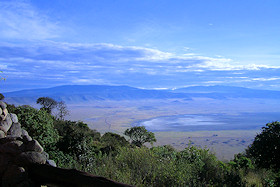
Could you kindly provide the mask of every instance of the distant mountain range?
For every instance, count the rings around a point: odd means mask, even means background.
[[[189,87],[176,89],[172,92],[175,93],[183,93],[188,94],[189,97],[206,97],[219,99],[228,98],[251,98],[280,99],[280,91],[267,90],[263,90],[251,89],[242,87],[224,86],[192,86],[194,87]]]
[[[180,99],[178,98],[189,100],[195,97],[202,97],[218,99],[237,98],[263,98],[280,99],[280,91],[262,90],[258,90],[239,87],[221,86],[201,86],[189,87],[172,90],[158,90],[140,89],[127,86],[118,86],[96,85],[67,85],[50,88],[38,89],[24,90],[12,92],[3,93],[6,99],[5,100],[10,103],[21,104],[34,103],[38,97],[51,97],[57,100],[63,100],[69,103],[76,103],[87,102],[97,100],[129,100],[152,99]]]

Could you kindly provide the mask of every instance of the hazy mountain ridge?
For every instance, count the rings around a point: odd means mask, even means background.
[[[149,99],[164,99],[179,98],[190,99],[186,94],[182,93],[174,93],[167,91],[152,90],[144,89],[140,89],[127,86],[118,86],[96,85],[64,85],[66,86],[61,86],[50,88],[40,89],[24,90],[4,93],[6,100],[11,101],[19,102],[20,100],[27,101],[28,99],[33,100],[39,97],[48,96],[59,100],[63,100],[67,102],[85,102],[93,100],[126,100]]]
[[[173,93],[182,93],[189,94],[190,97],[200,97],[221,98],[219,99],[226,98],[239,98],[237,97],[244,98],[253,98],[280,99],[280,91],[268,90],[263,90],[246,88],[242,87],[226,86],[221,86],[217,85],[215,86],[195,86],[183,88],[180,88],[173,90]]]
[[[220,86],[200,86],[181,88],[173,90],[160,90],[142,89],[126,86],[118,86],[96,85],[66,85],[64,86],[60,86],[49,88],[40,89],[24,90],[4,93],[7,101],[13,103],[26,103],[33,102],[39,97],[47,96],[54,98],[58,100],[63,100],[67,102],[75,103],[92,101],[97,100],[129,100],[152,99],[175,99],[180,98],[189,100],[195,97],[203,97],[216,99],[239,98],[251,98],[280,99],[280,91],[262,90],[258,90],[240,87]]]

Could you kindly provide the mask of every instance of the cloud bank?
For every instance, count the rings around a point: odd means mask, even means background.
[[[123,46],[104,43],[95,44],[65,43],[45,41],[46,42],[20,44],[0,43],[0,69],[4,70],[10,80],[10,86],[14,82],[20,82],[27,87],[48,87],[66,84],[97,84],[128,85],[137,87],[154,88],[167,88],[182,87],[196,85],[225,85],[240,86],[267,89],[280,89],[277,85],[280,85],[280,66],[256,65],[257,64],[245,65],[241,65],[234,62],[230,59],[219,57],[215,58],[192,54],[177,55],[169,52],[165,52],[155,49],[133,46]],[[8,89],[17,89],[12,87]]]

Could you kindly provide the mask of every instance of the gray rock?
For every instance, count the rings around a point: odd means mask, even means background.
[[[13,140],[15,141],[8,142],[4,144],[0,145],[0,153],[4,153],[15,154],[13,155],[23,152],[24,149],[23,142],[18,140]]]
[[[11,126],[12,125],[12,121],[10,115],[7,115],[4,121],[3,119],[0,123],[0,130],[4,131],[6,134],[7,132]]]
[[[15,137],[7,137],[0,139],[0,145],[2,145],[8,142],[14,141],[18,140],[21,141],[21,138]]]
[[[16,160],[15,158],[15,163],[20,166],[27,166],[34,163],[41,164],[45,164],[46,162],[46,158],[43,154],[36,152],[30,151],[28,152],[23,152],[17,156]]]
[[[8,114],[8,110],[7,109],[3,109],[2,112],[1,116],[0,114],[1,120],[5,120]]]
[[[16,114],[10,113],[10,116],[13,123],[18,123],[18,118]]]
[[[32,139],[29,135],[27,131],[23,129],[22,130],[22,137],[24,141],[31,141]]]
[[[2,101],[0,101],[0,106],[2,109],[6,109],[7,107],[6,103],[5,103]]]
[[[57,167],[56,163],[54,162],[56,161],[50,160],[46,160],[46,164],[54,167]]]
[[[42,154],[47,158],[45,159],[49,159],[49,154],[46,152],[44,151],[40,154]]]
[[[20,123],[13,123],[7,133],[7,136],[10,137],[21,137],[22,135],[22,131]]]
[[[33,141],[29,141],[26,146],[26,151],[35,151],[41,153],[44,151],[43,147],[41,146],[37,140],[31,140]]]
[[[5,138],[5,134],[1,129],[0,131],[0,139],[3,138]]]
[[[3,111],[1,107],[0,108],[0,115],[1,115]]]

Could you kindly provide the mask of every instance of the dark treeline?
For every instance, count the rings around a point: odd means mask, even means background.
[[[49,154],[51,159],[55,160],[58,166],[62,168],[74,168],[124,183],[139,186],[278,186],[280,173],[279,167],[280,129],[280,122],[268,123],[261,133],[257,135],[252,145],[247,148],[244,152],[236,155],[234,159],[228,162],[223,162],[218,160],[215,155],[206,148],[202,148],[191,145],[181,151],[175,150],[172,146],[168,145],[149,148],[144,145],[148,142],[151,143],[156,141],[154,134],[146,130],[145,127],[132,127],[124,132],[127,138],[118,134],[108,132],[102,135],[98,131],[90,129],[86,124],[80,121],[75,121],[63,120],[63,116],[53,116],[50,107],[44,110],[44,105],[40,110],[27,106],[20,106],[8,105],[8,112],[17,114],[19,121],[34,139],[38,140]]]

